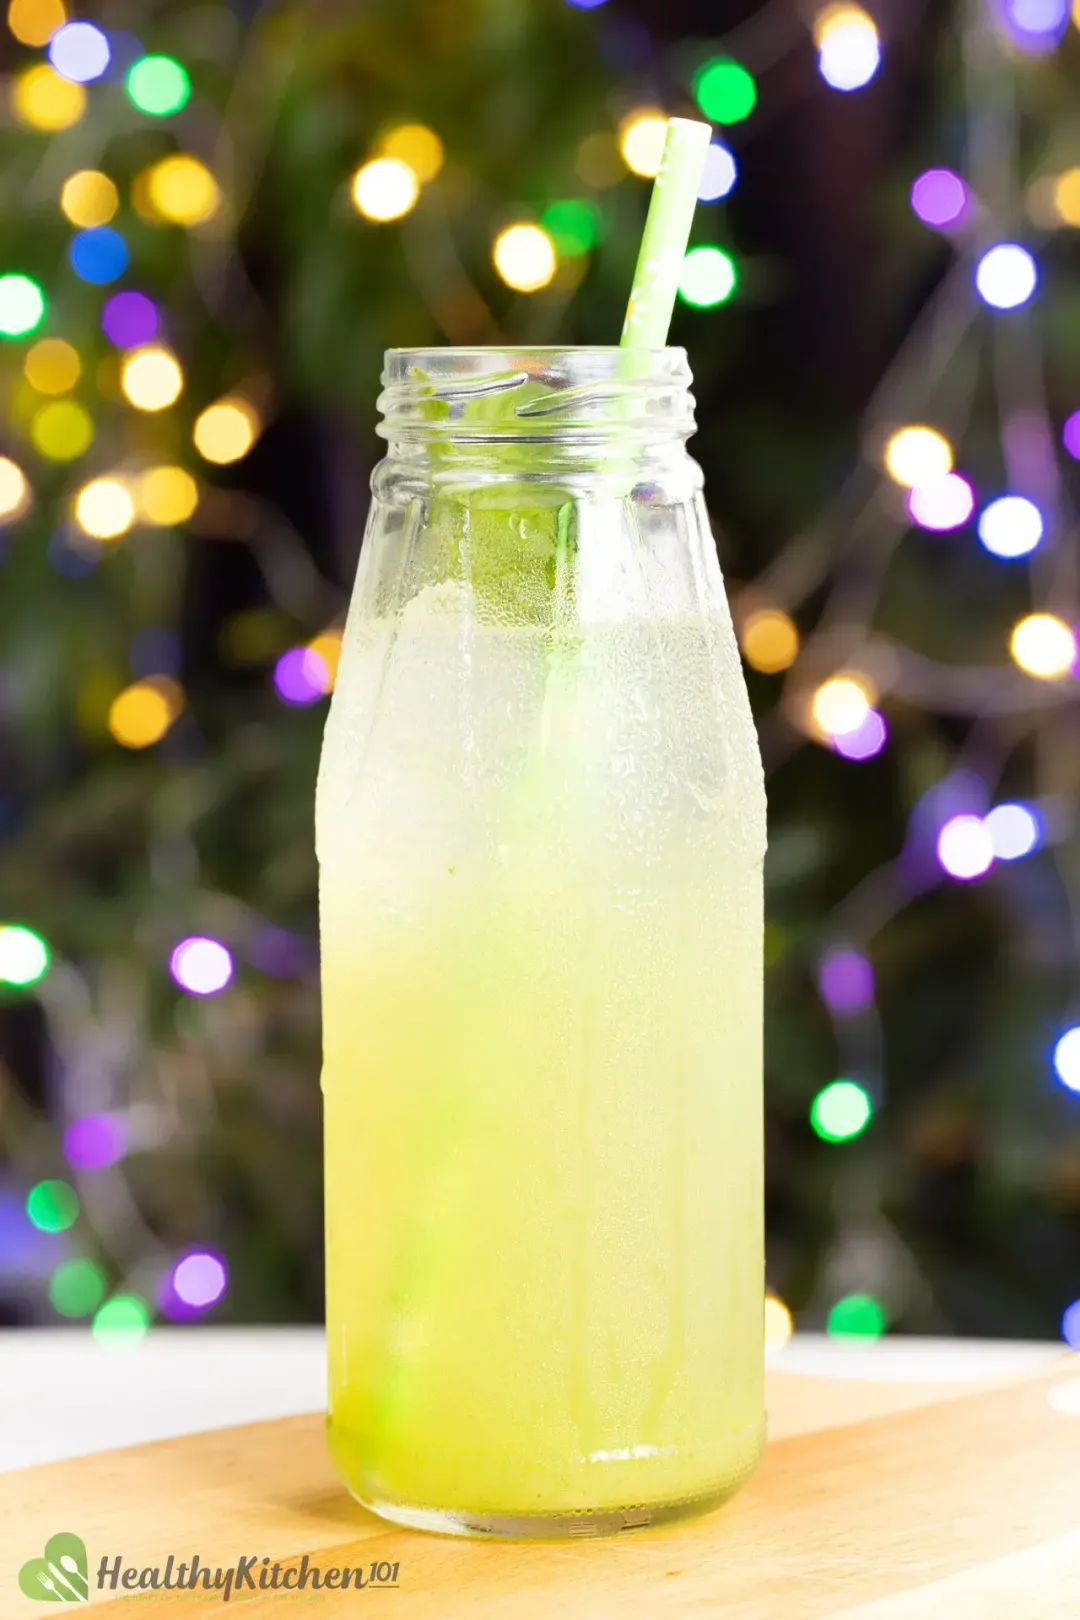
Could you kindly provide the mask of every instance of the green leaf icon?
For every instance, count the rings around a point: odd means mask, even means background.
[[[82,1539],[69,1531],[52,1536],[45,1547],[43,1556],[31,1559],[22,1566],[19,1576],[19,1585],[24,1594],[33,1599],[42,1601],[80,1603],[88,1601],[89,1592],[87,1551]]]

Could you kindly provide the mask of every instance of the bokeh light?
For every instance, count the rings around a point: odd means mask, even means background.
[[[1053,1054],[1053,1066],[1058,1078],[1063,1086],[1070,1091],[1080,1094],[1080,1027],[1074,1026],[1064,1032],[1056,1043]]]
[[[41,1231],[53,1233],[65,1231],[73,1226],[79,1215],[79,1199],[73,1187],[61,1180],[44,1180],[30,1189],[26,1202],[26,1213],[32,1224]]]
[[[74,460],[83,454],[92,442],[94,434],[93,423],[88,413],[82,406],[71,400],[57,400],[42,407],[31,419],[30,436],[34,445],[42,455],[51,460],[62,462]]]
[[[173,58],[163,55],[145,55],[132,64],[126,76],[125,87],[130,100],[139,111],[152,116],[165,117],[182,110],[190,96],[190,80],[184,67]]]
[[[83,86],[61,77],[49,64],[39,63],[20,72],[14,81],[11,94],[12,107],[16,117],[24,124],[39,131],[53,133],[74,125],[83,116],[87,103],[87,94]]]
[[[794,662],[799,652],[799,637],[797,627],[789,615],[778,609],[759,609],[748,616],[742,626],[741,641],[743,656],[752,667],[762,673],[777,673],[789,668]]]
[[[738,280],[736,265],[730,254],[715,246],[695,246],[687,252],[684,259],[678,287],[678,296],[685,303],[696,308],[712,308],[726,302],[735,291]]]
[[[1057,616],[1046,613],[1035,613],[1025,617],[1013,628],[1009,645],[1012,658],[1024,672],[1036,678],[1048,680],[1060,679],[1070,672],[1077,658],[1077,649],[1074,631]]]
[[[909,514],[920,527],[933,532],[947,532],[963,526],[971,517],[975,503],[974,491],[967,480],[956,472],[951,472],[932,482],[910,488],[907,503]]]
[[[119,1119],[107,1112],[82,1117],[72,1122],[64,1134],[64,1154],[75,1169],[85,1171],[94,1171],[109,1167],[123,1157],[126,1145],[125,1132]]]
[[[628,169],[642,178],[654,178],[659,173],[666,139],[668,116],[656,108],[642,108],[631,112],[621,122],[618,136],[619,150]]]
[[[119,195],[113,180],[98,170],[80,170],[68,177],[61,190],[60,205],[63,213],[70,222],[80,228],[93,228],[107,224],[114,217],[119,205]]]
[[[408,166],[422,183],[427,183],[436,177],[443,166],[445,155],[442,141],[434,131],[424,125],[412,123],[399,126],[383,136],[379,142],[379,156],[396,159]]]
[[[319,654],[308,647],[295,647],[286,651],[277,661],[274,672],[274,684],[280,698],[292,706],[301,707],[310,705],[329,692],[332,683],[327,665]]]
[[[22,273],[10,272],[0,276],[0,337],[17,338],[25,336],[37,328],[44,316],[46,308],[45,296],[39,284]]]
[[[944,823],[939,832],[937,842],[937,858],[942,868],[949,876],[962,881],[970,881],[985,874],[993,864],[994,852],[992,839],[983,819],[975,815],[961,814],[952,817]]]
[[[14,38],[24,45],[38,47],[46,45],[54,32],[66,22],[66,11],[62,0],[11,0],[7,12],[7,24]]]
[[[875,980],[872,965],[864,954],[848,947],[828,952],[821,962],[818,974],[818,982],[821,995],[833,1013],[846,1016],[861,1012],[873,1003],[875,989]]]
[[[98,540],[114,540],[127,533],[135,519],[135,505],[129,490],[123,482],[113,477],[102,477],[93,480],[84,486],[76,496],[73,508],[75,520],[85,533]]]
[[[821,731],[831,737],[854,733],[865,723],[871,711],[870,699],[862,682],[850,675],[840,675],[831,678],[818,687],[812,700],[811,711],[814,722]]]
[[[221,193],[217,182],[209,168],[190,154],[178,153],[167,157],[152,166],[145,176],[145,193],[154,214],[162,220],[184,226],[195,226],[208,222],[220,211]]]
[[[220,465],[230,464],[239,461],[251,450],[261,430],[261,419],[249,401],[240,396],[228,396],[207,407],[197,418],[193,431],[193,440],[196,448],[206,461]]]
[[[342,645],[342,634],[340,630],[332,629],[318,635],[308,645],[308,650],[320,660],[325,670],[324,692],[332,692],[336,684]]]
[[[1072,413],[1065,421],[1062,428],[1062,439],[1064,447],[1069,455],[1074,459],[1080,460],[1080,410]]]
[[[1011,40],[1022,50],[1032,55],[1043,55],[1054,49],[1069,23],[1069,0],[1002,0],[1002,21]]]
[[[600,234],[601,215],[596,205],[587,199],[570,198],[557,200],[547,206],[539,222],[552,238],[558,253],[571,257],[586,253],[595,246]]]
[[[881,62],[881,46],[877,28],[872,18],[859,6],[844,3],[827,6],[815,21],[814,33],[819,52],[818,65],[821,76],[831,87],[844,92],[849,92],[863,87],[873,79]]]
[[[1001,243],[988,250],[978,261],[975,274],[976,288],[983,301],[992,307],[1001,310],[1010,310],[1024,305],[1034,295],[1038,282],[1038,271],[1032,255],[1021,245],[1014,243]]]
[[[186,1305],[196,1310],[203,1310],[217,1302],[225,1292],[227,1285],[227,1272],[224,1263],[218,1256],[208,1252],[196,1251],[184,1257],[175,1267],[172,1274],[172,1286],[178,1298]]]
[[[884,463],[889,474],[901,487],[914,488],[939,483],[952,471],[954,456],[948,440],[937,430],[922,424],[912,424],[897,430],[889,438],[885,446]]]
[[[756,86],[750,73],[739,63],[729,58],[715,58],[705,63],[694,76],[693,87],[695,98],[706,117],[716,123],[729,124],[742,121],[752,112],[757,100]]]
[[[862,723],[851,731],[833,735],[834,749],[845,758],[856,761],[863,761],[874,757],[882,751],[887,740],[888,732],[885,720],[878,710],[871,707]]]
[[[160,323],[157,308],[153,301],[143,293],[133,290],[115,293],[106,303],[102,311],[101,324],[106,337],[116,348],[131,349],[150,344],[157,335]]]
[[[49,1287],[49,1299],[55,1311],[64,1317],[77,1318],[91,1315],[102,1301],[106,1284],[105,1275],[99,1266],[86,1258],[72,1258],[62,1262],[53,1274]]]
[[[100,226],[80,231],[71,241],[68,254],[71,267],[80,279],[95,285],[104,285],[119,278],[127,268],[129,256],[126,244],[122,236],[110,226]]]
[[[233,957],[225,945],[216,939],[203,936],[191,936],[178,943],[171,953],[169,966],[171,975],[178,986],[189,993],[200,996],[209,996],[220,992],[232,981],[234,970]]]
[[[915,179],[910,192],[911,207],[919,219],[931,227],[942,228],[961,223],[967,214],[970,200],[966,185],[959,175],[945,167],[926,170]]]
[[[980,514],[977,530],[980,541],[986,550],[999,558],[1012,559],[1026,555],[1036,549],[1043,537],[1045,528],[1042,514],[1034,502],[1020,496],[1004,496],[990,503]]]
[[[846,1339],[872,1340],[882,1336],[887,1323],[886,1313],[880,1302],[871,1295],[863,1293],[853,1293],[838,1300],[829,1311],[827,1321],[827,1331],[830,1337]]]
[[[764,1305],[764,1333],[766,1353],[771,1354],[780,1350],[792,1339],[794,1328],[793,1319],[789,1309],[782,1299],[771,1293],[766,1293]]]
[[[36,391],[48,395],[56,395],[68,392],[78,384],[81,373],[81,363],[77,350],[62,339],[42,339],[28,351],[24,364],[24,372],[27,380]]]
[[[738,176],[738,166],[734,155],[727,146],[714,140],[707,149],[702,177],[698,191],[699,200],[706,202],[716,201],[729,195],[736,183]]]
[[[1080,226],[1080,167],[1073,167],[1059,175],[1053,183],[1053,196],[1054,208],[1061,222],[1072,227]]]
[[[25,475],[15,462],[6,457],[0,456],[0,522],[11,522],[24,514],[30,505],[31,493]]]
[[[152,345],[130,352],[124,359],[121,370],[121,387],[129,402],[138,409],[147,412],[157,412],[166,409],[176,401],[182,392],[184,380],[181,367],[175,356],[164,347]]]
[[[1074,1350],[1080,1351],[1080,1298],[1067,1307],[1063,1314],[1061,1326],[1062,1336],[1067,1344]]]
[[[150,1312],[144,1300],[135,1295],[117,1295],[100,1307],[93,1318],[92,1330],[95,1340],[105,1348],[114,1349],[134,1348],[145,1338],[149,1330]]]
[[[838,1079],[821,1089],[814,1099],[810,1111],[810,1123],[815,1133],[824,1141],[836,1143],[852,1140],[864,1132],[872,1118],[873,1106],[870,1097],[865,1088],[848,1079]]]
[[[20,924],[0,925],[0,983],[22,987],[27,987],[41,980],[48,971],[50,963],[50,952],[44,939],[32,929]]]
[[[354,206],[361,215],[371,221],[381,223],[397,220],[410,212],[417,202],[420,191],[420,179],[410,165],[398,158],[386,157],[372,160],[361,167],[352,178],[351,195]]]
[[[185,523],[194,513],[198,505],[199,493],[195,479],[181,466],[166,465],[146,470],[137,483],[137,508],[143,519],[156,526],[167,527]]]
[[[991,810],[984,823],[989,834],[995,858],[1008,861],[1022,858],[1038,847],[1042,834],[1042,823],[1038,813],[1029,806],[1018,803],[1003,803]]]
[[[504,229],[495,240],[492,253],[494,265],[501,279],[513,290],[530,293],[541,290],[551,282],[559,265],[554,243],[548,233],[538,225],[527,223],[518,223]]]
[[[66,79],[79,84],[84,84],[102,77],[109,65],[111,54],[108,39],[103,31],[91,23],[79,21],[63,25],[50,37],[48,48],[48,58],[56,72]]]
[[[109,707],[107,723],[110,734],[118,744],[132,750],[139,750],[153,746],[164,737],[183,709],[183,693],[177,682],[167,676],[152,676],[133,683],[116,696]]]

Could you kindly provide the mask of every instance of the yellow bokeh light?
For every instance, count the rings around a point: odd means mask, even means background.
[[[1064,223],[1073,227],[1080,226],[1080,167],[1074,167],[1059,175],[1054,184],[1053,198],[1056,215]]]
[[[60,339],[42,339],[28,351],[24,364],[25,375],[31,386],[41,393],[52,395],[66,393],[76,386],[81,374],[81,363],[75,347]]]
[[[261,421],[253,406],[241,396],[229,396],[216,402],[201,413],[194,426],[193,437],[196,448],[205,459],[215,464],[224,465],[239,461],[250,451],[261,430]]]
[[[953,451],[947,439],[936,430],[924,425],[911,425],[895,431],[886,443],[884,456],[885,466],[891,477],[901,486],[915,488],[936,482],[945,477],[953,468]]]
[[[0,456],[0,519],[8,521],[18,518],[26,511],[30,500],[30,492],[28,483],[21,469],[9,458]]]
[[[554,243],[546,231],[534,224],[518,223],[505,229],[498,235],[493,248],[493,262],[502,280],[515,291],[535,292],[548,285],[556,273],[558,261]]]
[[[38,47],[46,45],[54,32],[66,21],[66,12],[62,0],[11,0],[7,12],[8,27],[15,39],[27,46]]]
[[[341,651],[342,635],[339,630],[329,630],[314,638],[309,644],[309,650],[317,655],[322,661],[327,671],[328,679],[327,691],[332,691],[336,683]]]
[[[178,361],[170,351],[159,345],[151,345],[131,352],[122,363],[120,380],[122,391],[132,405],[141,411],[156,412],[166,409],[176,401],[183,389],[183,373]]]
[[[130,749],[146,748],[161,740],[183,709],[183,693],[178,684],[167,677],[152,677],[129,686],[112,701],[108,714],[108,728],[115,741]]]
[[[117,478],[103,477],[92,480],[79,491],[74,503],[74,517],[81,529],[91,537],[100,540],[113,540],[119,538],[129,530],[135,518],[135,505],[127,486]]]
[[[93,440],[93,422],[84,408],[73,401],[60,400],[41,407],[32,418],[30,425],[30,437],[38,451],[49,459],[62,462],[75,459],[84,453]]]
[[[201,162],[189,154],[176,154],[165,158],[145,172],[144,195],[154,216],[172,223],[191,227],[207,222],[217,214],[221,205],[221,193],[213,173]]]
[[[761,609],[751,614],[744,623],[742,630],[742,647],[745,660],[755,669],[764,673],[777,673],[790,667],[798,654],[799,638],[796,626],[787,614],[779,610]]]
[[[765,1318],[765,1346],[767,1354],[783,1348],[791,1339],[794,1331],[792,1314],[786,1304],[779,1297],[767,1293],[764,1304]]]
[[[1027,616],[1016,624],[1010,638],[1010,652],[1017,665],[1030,676],[1045,680],[1056,680],[1069,673],[1077,659],[1077,647],[1074,632],[1061,618],[1047,613],[1038,613]]]
[[[823,683],[814,694],[811,709],[814,722],[822,732],[830,736],[842,736],[857,731],[867,719],[871,705],[866,687],[861,679],[846,673],[834,677]]]
[[[61,209],[70,222],[81,228],[94,228],[108,223],[114,216],[119,205],[119,195],[114,182],[104,173],[94,170],[81,170],[71,175],[63,185],[60,200]]]
[[[351,193],[354,206],[365,218],[377,222],[387,222],[403,217],[413,208],[419,196],[420,182],[417,174],[409,164],[396,157],[374,159],[360,168],[353,178]]]
[[[20,122],[42,131],[58,131],[75,124],[82,116],[88,101],[84,86],[59,76],[48,64],[39,63],[22,71],[14,81],[11,94],[13,111]]]
[[[198,504],[198,486],[194,478],[182,466],[166,465],[150,469],[138,480],[137,505],[142,516],[149,522],[157,526],[166,527],[184,523],[192,516]]]
[[[668,123],[667,115],[656,109],[639,109],[628,115],[622,122],[619,129],[619,148],[626,166],[634,173],[644,178],[654,178],[660,170]]]
[[[1080,0],[1073,0],[1072,8],[1071,12],[1072,20],[1075,26],[1080,30]]]
[[[839,3],[827,5],[817,13],[813,21],[812,32],[815,45],[819,52],[828,36],[835,28],[852,24],[875,26],[867,13],[862,7],[839,0]]]
[[[409,167],[423,184],[431,180],[440,172],[444,162],[444,149],[442,141],[434,131],[421,124],[405,124],[390,131],[379,143],[379,153],[381,157],[397,159]]]

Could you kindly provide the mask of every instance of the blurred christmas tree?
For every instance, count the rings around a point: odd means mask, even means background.
[[[1053,1335],[1080,1283],[1080,1015],[1074,1003],[1077,947],[1076,534],[1067,458],[1080,453],[1071,232],[1080,216],[1080,135],[1070,103],[1080,52],[1064,0],[973,0],[908,23],[845,4],[790,11],[622,0],[293,0],[247,18],[228,6],[114,1],[75,23],[58,0],[11,0],[7,124],[0,159],[7,225],[0,275],[0,510],[0,1227],[0,1307],[11,1320],[94,1319],[101,1332],[141,1332],[150,1317],[288,1321],[320,1315],[319,1046],[312,796],[319,737],[364,516],[382,350],[400,344],[615,341],[666,113],[699,110],[717,126],[673,340],[687,344],[698,381],[698,440],[762,730],[771,799],[768,1061],[771,1283],[808,1326]]]

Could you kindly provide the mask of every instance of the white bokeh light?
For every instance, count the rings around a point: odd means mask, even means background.
[[[1063,1086],[1070,1091],[1080,1093],[1080,1027],[1074,1026],[1065,1032],[1059,1039],[1054,1049],[1053,1064],[1056,1073]]]
[[[1028,854],[1038,846],[1041,838],[1041,822],[1037,814],[1028,806],[1017,803],[1005,803],[995,807],[985,818],[985,825],[990,837],[995,857],[1006,861],[1019,859]]]
[[[990,503],[980,515],[978,523],[979,538],[985,549],[1000,558],[1011,559],[1027,555],[1037,548],[1044,535],[1045,527],[1043,516],[1036,504],[1024,497],[1011,495],[1002,497]]]
[[[941,829],[937,844],[937,856],[942,867],[950,876],[967,882],[982,875],[993,865],[994,853],[991,835],[981,817],[970,815],[957,815],[947,821]]]
[[[1007,310],[1022,306],[1033,296],[1038,282],[1038,271],[1032,255],[1021,245],[1014,243],[1000,243],[982,255],[976,268],[975,278],[977,291],[984,302],[996,309]]]

